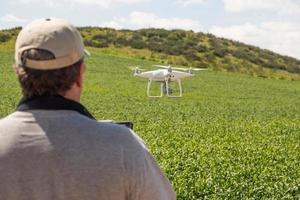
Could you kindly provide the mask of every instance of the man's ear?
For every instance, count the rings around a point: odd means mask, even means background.
[[[21,75],[25,73],[23,68],[18,67],[16,64],[13,64],[13,69],[15,73],[16,77],[17,76]]]
[[[18,70],[16,64],[12,64],[14,65],[12,66],[16,76],[17,74],[18,76]]]
[[[83,78],[85,67],[84,62],[82,62],[79,68],[79,73],[77,78],[76,83],[78,86],[78,87],[82,88],[83,86]]]

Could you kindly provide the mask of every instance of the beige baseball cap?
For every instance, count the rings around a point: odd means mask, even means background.
[[[66,20],[60,19],[40,19],[32,22],[23,28],[19,34],[16,41],[15,50],[15,61],[17,66],[25,66],[29,68],[41,70],[48,70],[57,69],[69,66],[77,62],[85,56],[83,55],[89,54],[84,48],[83,40],[80,34],[76,28],[72,24]],[[47,60],[38,60],[26,59],[23,64],[21,59],[22,53],[26,50],[30,49],[40,49],[47,50],[55,55],[55,59]]]

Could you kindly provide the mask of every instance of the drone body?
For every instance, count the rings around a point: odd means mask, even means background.
[[[176,81],[179,79],[180,79],[193,76],[193,74],[179,71],[172,70],[171,72],[167,69],[159,69],[157,70],[149,71],[145,72],[135,73],[134,75],[139,77],[151,79],[154,81],[158,81],[158,82],[162,81],[163,82],[167,79],[170,81]]]
[[[173,68],[170,66],[154,65],[157,67],[164,68],[162,69],[155,70],[143,72],[137,67],[135,69],[134,76],[136,76],[149,79],[148,80],[147,93],[148,97],[162,97],[164,93],[165,94],[169,97],[182,97],[182,90],[181,79],[194,76],[194,74],[192,74],[192,70],[197,70],[195,71],[201,70],[205,70],[203,69],[196,69],[188,68],[190,69],[182,68]],[[161,84],[161,88],[160,89],[161,93],[160,96],[154,96],[150,95],[151,85],[153,81],[162,83]],[[173,91],[169,86],[170,82],[172,82],[173,81],[177,81],[178,83],[179,91],[179,95],[177,96],[171,95]],[[180,71],[174,70],[172,69],[184,70],[184,71]]]

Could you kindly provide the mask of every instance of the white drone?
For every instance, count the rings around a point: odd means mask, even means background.
[[[149,79],[148,81],[147,92],[147,96],[150,97],[162,97],[164,93],[165,94],[169,97],[182,97],[182,90],[181,79],[194,76],[193,71],[207,70],[203,68],[181,68],[161,65],[153,65],[155,66],[164,69],[159,69],[151,71],[149,71],[141,72],[145,70],[143,70],[137,67],[135,68],[134,72],[134,76],[136,76]],[[161,84],[160,91],[160,96],[152,96],[150,93],[151,85],[153,81],[162,83]],[[176,81],[178,82],[179,90],[179,94],[178,96],[170,95],[174,92],[173,91],[169,86],[169,85],[171,81]],[[177,70],[182,70],[180,71],[175,71]],[[177,69],[175,70],[172,69]]]

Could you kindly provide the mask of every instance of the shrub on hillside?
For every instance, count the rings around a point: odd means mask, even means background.
[[[146,42],[144,41],[142,36],[139,32],[135,32],[132,36],[132,37],[129,41],[130,46],[133,48],[139,49],[146,48],[147,46]]]
[[[198,52],[196,50],[192,49],[186,49],[188,50],[184,50],[183,55],[189,60],[197,60],[199,58],[197,54]]]
[[[219,56],[217,57],[222,57],[226,56],[227,52],[225,48],[217,48],[215,49],[214,50],[214,55]]]
[[[195,47],[198,52],[206,52],[210,49],[208,48],[204,45],[199,44]]]
[[[11,36],[10,35],[6,33],[0,32],[0,42],[6,42],[11,39]]]

